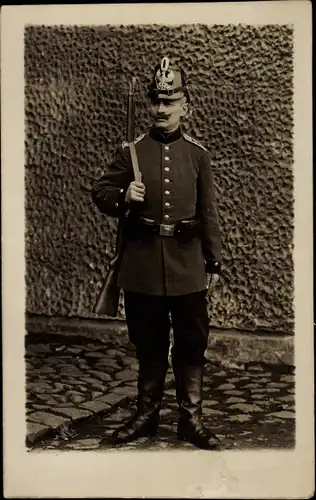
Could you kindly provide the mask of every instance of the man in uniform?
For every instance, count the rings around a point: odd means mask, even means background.
[[[219,277],[221,262],[221,242],[212,171],[208,151],[198,142],[181,131],[180,122],[188,111],[189,95],[182,71],[171,67],[169,59],[165,56],[156,68],[149,93],[153,124],[149,132],[139,137],[134,141],[143,182],[134,181],[130,150],[126,142],[118,150],[114,160],[92,190],[92,199],[101,212],[113,217],[125,217],[124,227],[126,243],[119,274],[119,285],[124,292],[125,311],[129,337],[136,348],[136,353],[139,364],[137,410],[134,416],[112,434],[116,443],[125,443],[143,436],[156,436],[159,421],[159,415],[168,365],[170,325],[170,317],[173,329],[172,363],[176,384],[176,396],[179,408],[179,417],[177,429],[178,438],[189,442],[200,448],[209,449],[213,447],[213,434],[202,424],[202,383],[209,328],[207,309],[207,289],[213,286]]]

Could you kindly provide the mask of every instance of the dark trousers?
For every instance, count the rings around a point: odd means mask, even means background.
[[[205,362],[204,354],[207,347],[209,329],[207,307],[206,291],[180,296],[154,296],[125,291],[124,296],[126,318],[130,341],[136,346],[136,354],[139,362],[148,364],[152,366],[164,365],[168,363],[171,323],[173,328],[174,344],[172,350],[173,362],[178,365],[195,366],[203,366]]]

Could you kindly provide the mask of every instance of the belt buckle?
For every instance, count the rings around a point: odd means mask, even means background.
[[[174,234],[174,225],[172,225],[160,224],[159,229],[159,235],[162,236],[173,236]]]

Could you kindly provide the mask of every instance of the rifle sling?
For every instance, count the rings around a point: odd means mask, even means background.
[[[135,181],[140,182],[142,178],[140,170],[135,146],[134,142],[130,142],[128,143],[130,150],[132,163]]]

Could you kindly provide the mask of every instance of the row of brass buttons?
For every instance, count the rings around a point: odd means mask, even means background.
[[[170,206],[171,206],[169,202],[165,202],[164,205],[166,208],[170,208]],[[169,214],[164,214],[164,219],[167,220],[170,218]],[[167,165],[164,169],[165,172],[169,172],[170,170],[170,169]],[[164,181],[167,185],[171,181],[167,178],[165,178]],[[169,196],[171,194],[170,191],[166,190],[165,193],[165,195]],[[169,156],[165,156],[164,159],[165,161],[169,161],[170,160]],[[164,149],[167,151],[170,149],[169,146],[166,145]]]

